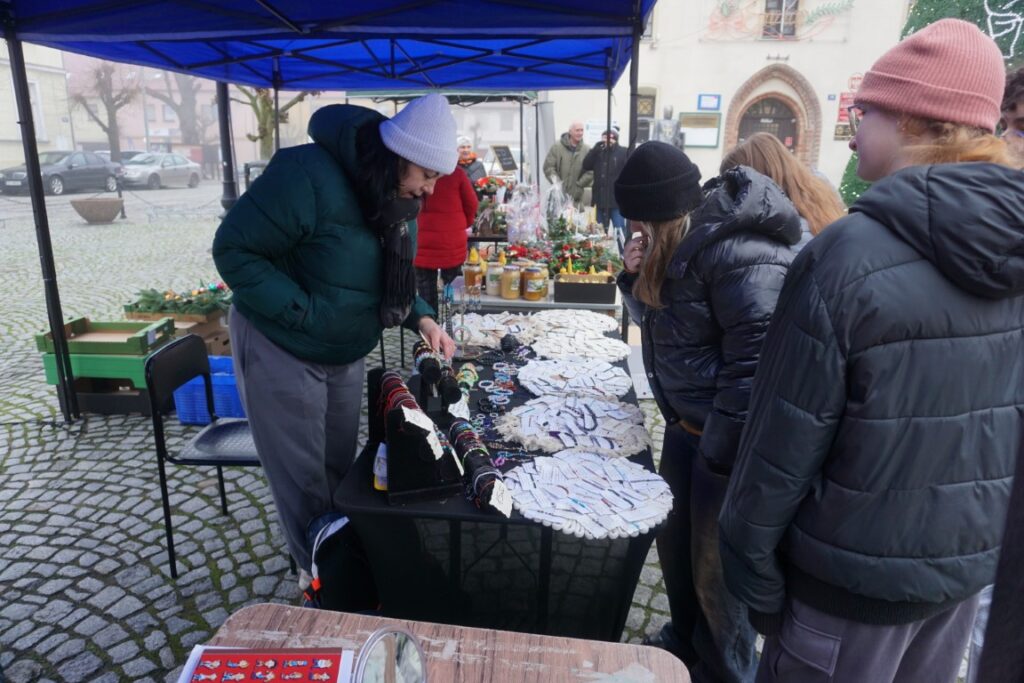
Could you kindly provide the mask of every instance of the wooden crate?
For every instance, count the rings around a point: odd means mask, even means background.
[[[230,337],[226,329],[222,332],[205,337],[204,338],[207,348],[208,355],[217,356],[230,356],[231,352]]]
[[[208,323],[216,323],[226,325],[226,312],[219,310],[204,314],[166,313],[158,313],[140,312],[131,310],[131,305],[125,305],[125,318],[133,320],[158,320],[169,317],[179,322]],[[220,322],[223,317],[224,323]]]
[[[145,355],[174,337],[174,322],[171,318],[165,317],[157,321],[111,321],[107,322],[93,321],[85,317],[79,317],[71,320],[65,324],[64,329],[69,352],[73,354],[126,355]],[[51,332],[38,333],[35,337],[38,350],[48,354],[56,353]]]

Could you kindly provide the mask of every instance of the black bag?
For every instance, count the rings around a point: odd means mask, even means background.
[[[320,516],[310,524],[309,532],[312,538],[312,582],[305,592],[306,606],[334,611],[357,612],[374,612],[379,610],[379,600],[370,565],[361,541],[349,519],[341,513],[335,512]]]

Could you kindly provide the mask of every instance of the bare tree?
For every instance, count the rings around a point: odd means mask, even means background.
[[[236,85],[237,90],[245,96],[246,100],[230,98],[234,101],[251,106],[257,120],[257,134],[247,133],[247,138],[251,141],[260,142],[260,159],[268,159],[272,156],[274,149],[274,131],[275,123],[273,90],[265,88],[251,88],[244,86]],[[279,116],[281,123],[286,123],[288,120],[287,111],[310,96],[320,95],[320,91],[302,91],[280,107]]]
[[[165,89],[146,88],[146,93],[167,105],[174,111],[178,121],[183,145],[197,145],[202,144],[203,132],[199,117],[197,113],[197,94],[202,86],[201,82],[196,78],[185,74],[163,71]],[[172,87],[172,75],[174,80],[174,87]]]
[[[121,157],[119,124],[117,118],[119,110],[131,103],[141,92],[138,82],[133,78],[125,78],[115,64],[103,60],[90,70],[91,82],[84,92],[71,95],[74,105],[83,107],[89,116],[107,134],[111,160],[120,161]],[[90,95],[98,99],[103,108],[102,112],[94,110],[89,104]]]

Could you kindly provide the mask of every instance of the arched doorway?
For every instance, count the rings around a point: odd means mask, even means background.
[[[741,127],[748,112],[753,108],[757,114],[757,107],[767,100],[777,100],[789,112],[790,116],[778,115],[787,113],[776,106],[762,118],[775,120],[795,118],[795,133],[790,147],[801,161],[814,167],[818,163],[822,134],[822,114],[817,95],[808,80],[788,65],[775,64],[766,67],[753,75],[741,86],[733,96],[727,112],[724,130],[724,149],[727,153],[737,144],[741,136]],[[788,134],[783,133],[779,137],[785,144]],[[750,121],[747,125],[752,126],[756,122]],[[745,128],[742,134],[749,134]]]
[[[769,96],[756,101],[748,107],[741,117],[738,136],[738,142],[742,142],[757,132],[767,132],[778,138],[792,152],[796,151],[799,139],[798,119],[796,113],[784,102],[776,97]]]

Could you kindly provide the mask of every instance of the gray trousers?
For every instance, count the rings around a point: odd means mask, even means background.
[[[250,424],[258,456],[264,469],[289,549],[299,566],[309,571],[311,563],[307,526],[311,520],[338,508],[333,497],[356,454],[365,373],[363,359],[346,365],[324,365],[301,360],[270,341],[233,307],[229,321],[237,383]]]
[[[757,683],[956,683],[978,605],[976,595],[941,613],[914,623],[891,626],[868,625],[829,615],[796,600],[789,599],[780,634],[766,639],[756,679]]]

